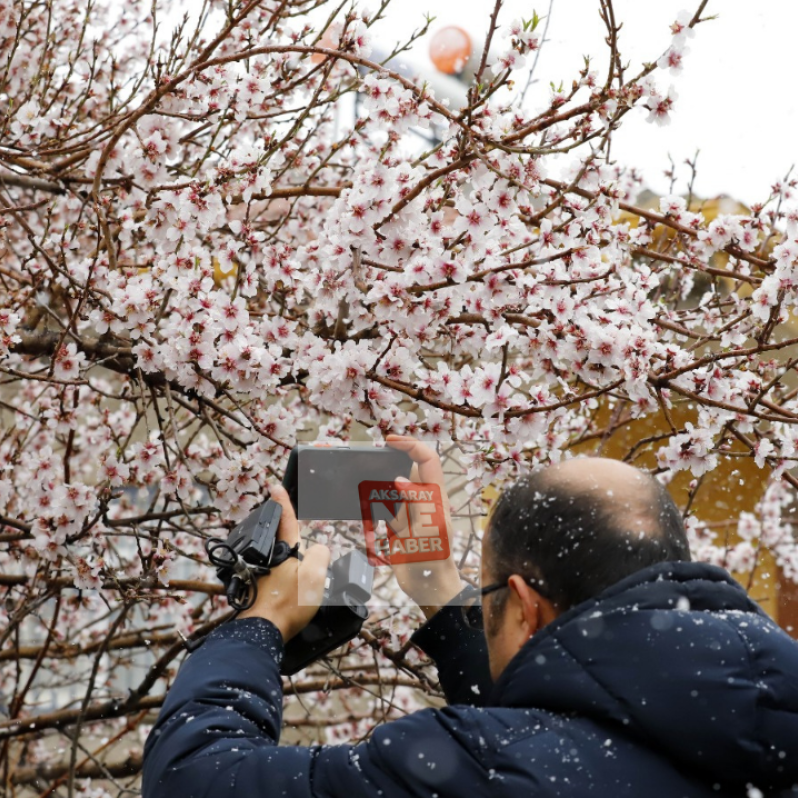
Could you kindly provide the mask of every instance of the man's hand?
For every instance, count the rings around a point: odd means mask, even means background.
[[[400,587],[421,609],[428,619],[462,590],[463,585],[450,548],[450,556],[446,559],[413,563],[393,564],[392,568]],[[430,447],[412,437],[391,434],[386,437],[386,443],[393,448],[404,450],[414,462],[409,481],[416,483],[433,483],[439,486],[446,519],[446,532],[452,542],[452,527],[449,501],[445,489],[443,470],[437,453]],[[400,476],[396,481],[399,486],[405,480]]]
[[[258,580],[258,592],[256,602],[251,608],[240,613],[238,618],[260,617],[271,621],[279,629],[285,643],[300,632],[310,621],[316,613],[322,601],[325,580],[330,559],[330,550],[324,545],[316,545],[305,551],[303,561],[291,557]],[[286,541],[291,547],[300,542],[298,523],[287,492],[280,484],[271,487],[271,498],[281,505],[282,510],[277,539]]]

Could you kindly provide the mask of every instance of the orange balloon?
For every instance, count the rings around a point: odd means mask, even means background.
[[[339,40],[338,35],[334,35],[329,28],[324,33],[316,46],[317,46],[329,49],[338,49]],[[328,57],[321,53],[314,53],[311,57],[311,61],[314,65],[321,63]]]
[[[472,50],[471,38],[465,30],[458,26],[448,26],[439,30],[432,38],[429,48],[430,58],[437,69],[441,72],[452,75],[462,72],[469,60]]]

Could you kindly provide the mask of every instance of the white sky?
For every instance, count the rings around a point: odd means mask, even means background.
[[[785,174],[798,157],[795,39],[798,28],[798,0],[711,0],[704,14],[720,14],[718,19],[698,25],[680,76],[657,69],[658,83],[664,88],[673,83],[679,95],[671,124],[663,128],[646,122],[646,112],[637,109],[627,116],[615,137],[612,153],[620,162],[639,167],[651,189],[664,194],[669,186],[664,174],[670,153],[677,165],[700,149],[696,193],[705,197],[725,193],[748,203],[768,198],[770,185]],[[601,69],[605,61],[604,28],[598,16],[598,0],[555,0],[547,38],[535,73],[539,80],[526,96],[531,108],[542,108],[548,97],[549,81],[572,83],[582,65],[582,55],[593,55],[595,66]],[[643,61],[657,60],[670,43],[669,25],[683,8],[693,13],[698,0],[615,0],[616,18],[624,23],[620,39],[621,53],[635,75]],[[375,29],[375,38],[387,47],[419,25],[426,10],[436,17],[430,32],[452,23],[468,29],[481,51],[493,0],[395,0],[386,13],[389,23]],[[516,17],[531,17],[533,8],[541,15],[547,13],[549,0],[506,0],[498,21],[508,24]],[[413,64],[428,64],[427,39],[418,46],[412,57]],[[687,167],[681,167],[681,175],[687,177]],[[685,190],[681,181],[676,192]]]

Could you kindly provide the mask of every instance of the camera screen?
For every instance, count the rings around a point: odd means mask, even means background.
[[[409,477],[412,462],[406,453],[392,449],[360,448],[329,448],[301,447],[298,454],[297,492],[298,518],[302,520],[361,520],[361,510],[358,489],[360,482],[370,480],[391,481],[400,476]]]

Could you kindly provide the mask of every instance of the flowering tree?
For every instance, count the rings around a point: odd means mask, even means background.
[[[610,160],[611,138],[627,114],[644,112],[655,124],[667,123],[677,96],[662,81],[678,69],[708,0],[679,16],[637,73],[624,64],[612,0],[596,0],[607,43],[601,72],[588,62],[532,113],[511,87],[526,80],[525,59],[542,45],[536,18],[508,23],[497,0],[486,25],[486,42],[465,107],[452,110],[425,85],[370,59],[370,28],[387,13],[387,0],[372,14],[322,0],[206,0],[172,31],[160,20],[176,3],[114,5],[104,0],[0,0],[0,229],[0,590],[0,778],[8,793],[115,795],[136,777],[143,734],[184,651],[180,635],[198,637],[229,616],[204,557],[203,540],[227,531],[266,495],[298,437],[409,434],[477,442],[468,466],[469,492],[513,478],[519,470],[583,451],[611,453],[647,468],[680,489],[697,555],[751,575],[765,551],[790,578],[798,575],[798,552],[786,514],[793,501],[798,411],[794,306],[798,300],[798,221],[793,182],[781,182],[745,215],[705,217],[690,199],[675,192],[652,209],[635,206],[642,178]],[[343,656],[317,665],[288,684],[290,724],[322,739],[349,738],[436,695],[434,674],[407,643],[412,617],[379,612]],[[709,522],[691,513],[716,473],[746,478],[751,507]],[[338,111],[356,94],[359,111],[347,125]],[[432,143],[423,151],[417,131],[428,130]]]

